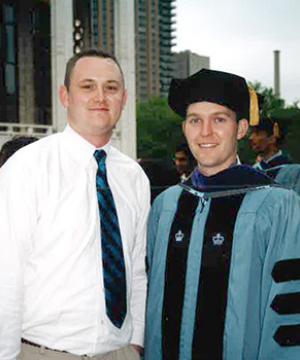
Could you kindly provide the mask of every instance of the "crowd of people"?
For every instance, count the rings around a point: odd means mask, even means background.
[[[174,154],[174,178],[153,196],[149,180],[140,164],[119,151],[111,143],[112,132],[120,117],[128,96],[121,67],[114,56],[99,49],[88,49],[71,57],[66,65],[64,84],[59,88],[59,97],[67,112],[67,124],[64,131],[41,139],[23,137],[12,139],[3,146],[0,152],[0,360],[74,360],[78,359],[111,360],[239,360],[297,360],[300,356],[300,198],[296,191],[300,181],[299,168],[280,148],[286,131],[275,118],[260,116],[258,97],[243,77],[226,72],[203,69],[185,79],[172,79],[168,99],[170,108],[181,117],[186,144],[180,144]],[[242,164],[238,156],[238,142],[247,136],[251,127],[249,141],[259,160],[254,166]]]

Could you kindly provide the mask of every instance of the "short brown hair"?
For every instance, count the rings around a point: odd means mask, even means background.
[[[69,89],[71,77],[72,72],[78,60],[85,57],[95,57],[112,59],[117,65],[119,67],[123,80],[124,78],[123,72],[119,63],[114,55],[108,52],[101,49],[93,48],[88,49],[84,50],[78,54],[74,54],[68,61],[66,65],[66,69],[65,73],[64,84],[65,85],[67,89]]]

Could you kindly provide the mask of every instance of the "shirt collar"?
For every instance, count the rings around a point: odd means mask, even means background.
[[[269,158],[265,160],[263,160],[267,163],[268,163],[274,159],[275,158],[282,155],[282,151],[280,149],[278,152],[273,155]]]
[[[108,158],[110,153],[111,147],[111,143],[110,141],[102,147],[97,148],[86,140],[69,125],[68,124],[62,133],[63,143],[74,160],[81,165],[85,167],[89,165],[91,161],[94,158],[93,155],[96,149],[103,149],[106,153]]]

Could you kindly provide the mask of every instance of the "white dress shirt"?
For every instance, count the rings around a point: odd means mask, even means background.
[[[122,237],[127,279],[127,314],[121,330],[114,326],[106,315],[101,252],[100,224],[96,190],[96,181],[97,163],[93,156],[95,148],[68,126],[64,132],[50,136],[23,148],[16,153],[0,170],[0,360],[14,360],[19,352],[21,337],[38,344],[54,349],[63,350],[80,355],[85,354],[90,355],[106,353],[131,343],[142,345],[143,341],[146,288],[145,255],[146,222],[148,214],[150,199],[149,181],[141,168],[137,163],[108,144],[102,148],[107,152],[106,166],[108,179],[116,204]]]

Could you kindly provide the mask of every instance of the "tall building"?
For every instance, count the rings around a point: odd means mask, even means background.
[[[114,0],[92,0],[93,8],[91,13],[94,18],[94,27],[93,25],[94,31],[93,30],[94,38],[94,44],[101,48],[103,48],[110,52],[114,53],[115,46],[114,35],[114,23],[115,11]],[[98,33],[96,36],[96,31]]]
[[[135,0],[135,31],[136,37],[135,41],[136,47],[136,87],[137,99],[144,100],[151,96],[158,96],[160,93],[160,70],[159,53],[160,49],[159,45],[159,11],[158,0]]]
[[[202,68],[210,69],[210,58],[206,56],[202,56],[192,52],[188,50],[180,52],[173,54],[173,76],[177,78],[185,78],[198,71]]]
[[[166,96],[168,91],[170,80],[172,76],[172,46],[174,46],[175,3],[175,0],[135,0],[136,58],[136,83],[137,99],[144,100],[152,96]]]
[[[175,0],[135,0],[135,63],[136,85],[136,95],[138,100],[145,100],[152,96],[166,96],[172,74],[172,46],[174,46],[175,4]],[[87,19],[86,14],[91,13],[91,24],[85,24],[84,28],[89,29],[89,34],[84,37],[83,42],[85,47],[90,45],[89,39],[93,39],[93,44],[109,51],[114,52],[115,46],[115,32],[114,28],[115,6],[115,0],[90,0],[90,2],[83,2],[79,0],[74,0],[75,8],[75,15],[82,21],[83,18]]]
[[[160,96],[167,96],[171,79],[172,78],[173,64],[172,48],[175,44],[174,41],[175,37],[174,33],[175,29],[174,27],[175,23],[175,2],[172,0],[159,0],[159,18],[160,40],[160,52],[159,56],[160,64]]]

